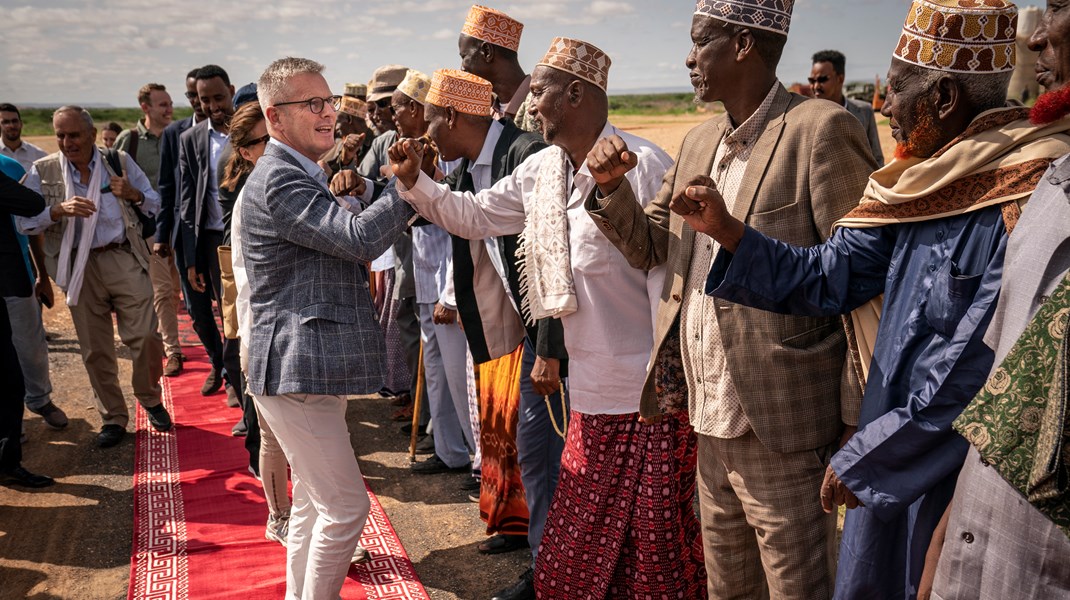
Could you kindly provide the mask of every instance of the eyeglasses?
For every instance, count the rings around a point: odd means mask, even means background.
[[[245,144],[240,147],[246,148],[255,146],[266,143],[270,140],[270,133],[259,138],[252,140]]]
[[[830,79],[830,77],[825,75],[816,78],[810,77],[808,78],[808,82],[812,85],[820,83],[821,84],[827,83]]]
[[[340,108],[342,96],[338,95],[333,95],[323,98],[315,97],[303,100],[275,103],[276,107],[288,105],[306,104],[309,110],[314,114],[320,114],[326,105],[330,105],[335,112]]]

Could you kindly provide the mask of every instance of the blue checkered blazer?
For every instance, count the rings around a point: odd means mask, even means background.
[[[245,185],[241,214],[243,249],[251,294],[252,329],[247,378],[252,394],[270,396],[294,393],[333,395],[364,394],[380,390],[385,369],[385,343],[372,303],[366,271],[361,263],[370,262],[384,252],[405,228],[414,211],[389,186],[377,202],[357,216],[340,207],[326,190],[284,149],[270,143]]]

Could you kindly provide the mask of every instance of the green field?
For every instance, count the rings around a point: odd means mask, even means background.
[[[92,108],[88,110],[93,117],[98,131],[109,122],[114,121],[125,129],[132,127],[142,115],[142,111],[138,108]],[[20,112],[23,123],[23,136],[31,136],[52,135],[51,119],[54,108],[23,108]],[[174,119],[178,120],[192,115],[192,110],[189,106],[174,109]]]
[[[699,105],[694,103],[694,93],[670,93],[666,94],[651,94],[617,95],[609,97],[610,116],[629,115],[680,115],[697,113]],[[125,129],[133,126],[142,114],[140,108],[89,108],[99,131],[108,122],[114,121]],[[55,108],[26,108],[21,110],[22,119],[24,124],[23,135],[29,136],[52,135],[51,116]],[[188,107],[175,108],[174,116],[176,120],[192,115],[192,109]]]
[[[693,93],[686,93],[648,94],[626,95],[615,95],[609,97],[609,105],[610,115],[671,115],[696,114],[700,105],[695,102]]]

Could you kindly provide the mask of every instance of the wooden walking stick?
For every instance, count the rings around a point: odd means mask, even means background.
[[[416,386],[413,395],[413,410],[412,427],[410,436],[409,457],[410,463],[416,463],[416,448],[420,416],[421,398],[425,382],[424,379],[424,367],[422,350],[423,346],[421,341],[420,348],[420,352],[418,360],[418,370]]]

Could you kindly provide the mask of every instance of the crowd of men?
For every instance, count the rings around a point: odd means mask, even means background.
[[[144,118],[100,149],[92,116],[77,105],[58,108],[52,122],[60,152],[49,155],[22,139],[18,108],[0,104],[0,206],[13,217],[0,220],[1,358],[17,389],[4,390],[0,470],[6,482],[42,488],[53,480],[22,468],[19,435],[23,405],[59,429],[68,418],[52,401],[41,307],[53,305],[51,278],[64,291],[102,422],[97,445],[115,447],[126,435],[129,413],[118,379],[112,316],[133,360],[132,389],[155,430],[173,427],[160,396],[160,379],[184,370],[176,316],[179,291],[212,366],[201,393],[226,393],[268,500],[267,537],[287,546],[287,599],[336,599],[350,565],[368,556],[357,544],[370,507],[344,416],[350,395],[395,396],[401,419],[421,412],[418,476],[461,471],[490,533],[481,553],[530,548],[532,566],[492,598],[1070,598],[1070,399],[1066,375],[1070,288],[1070,9],[1052,0],[1028,47],[1039,54],[1037,80],[1047,89],[1031,109],[1007,102],[1016,53],[1017,7],[1005,0],[913,0],[892,56],[884,108],[897,146],[886,165],[871,106],[844,98],[845,56],[833,50],[815,53],[809,79],[815,99],[789,93],[776,75],[793,13],[793,0],[697,0],[685,62],[698,100],[725,108],[687,134],[677,157],[609,122],[607,91],[612,59],[591,42],[557,36],[530,73],[516,58],[524,25],[498,10],[473,5],[457,40],[462,64],[427,74],[392,64],[334,96],[315,61],[288,57],[271,63],[256,82],[236,90],[224,69],[212,64],[188,72],[185,93],[195,115],[176,122],[165,86],[149,83],[137,93]],[[848,509],[837,546],[838,506]],[[284,491],[288,464],[293,482],[293,502]]]

